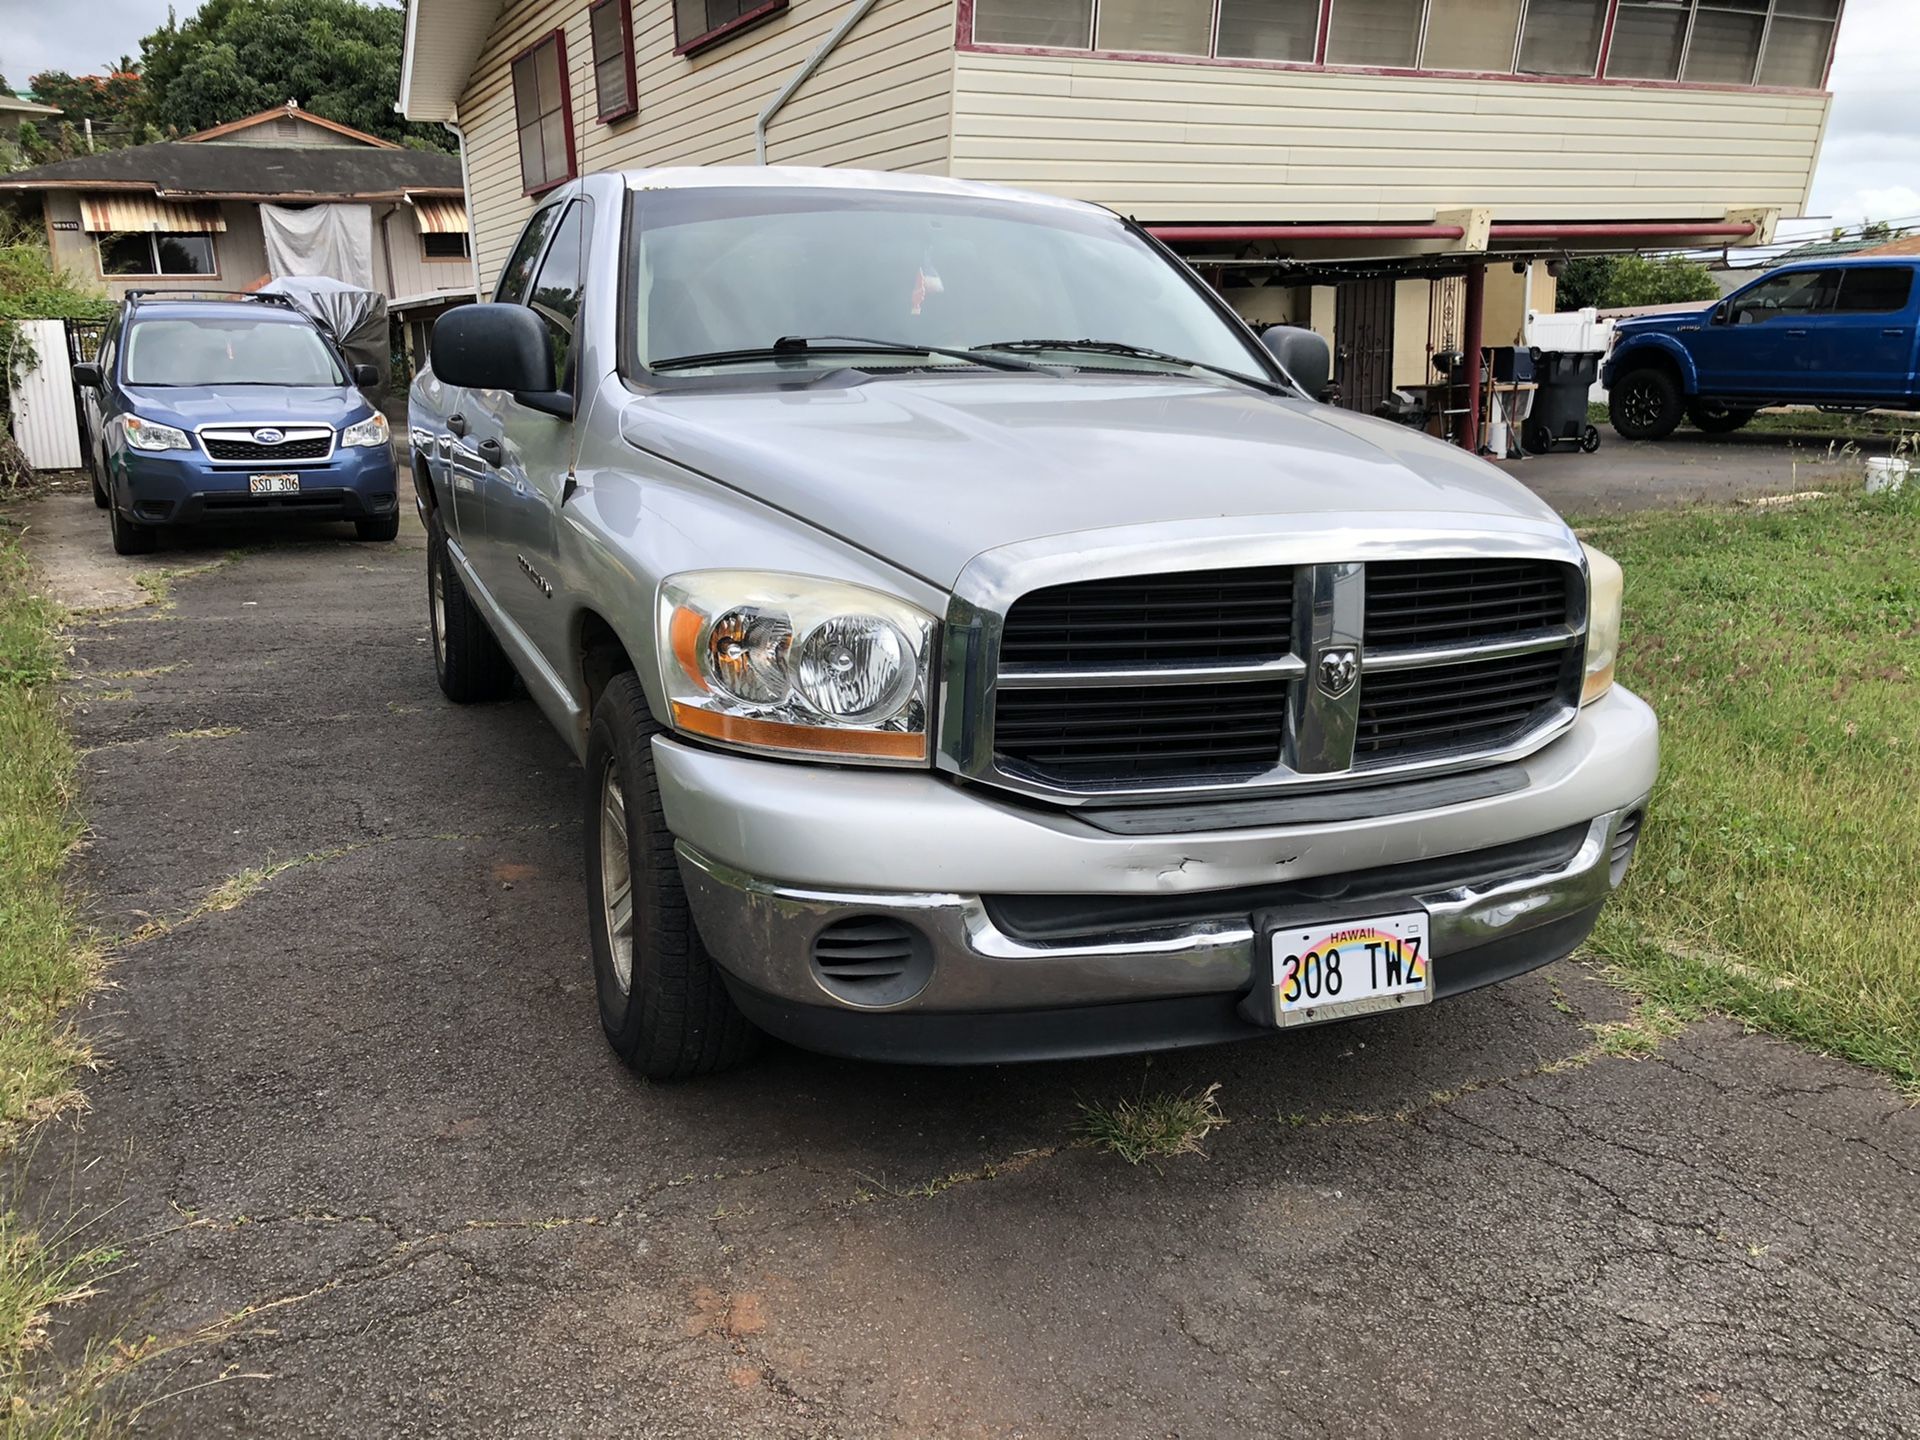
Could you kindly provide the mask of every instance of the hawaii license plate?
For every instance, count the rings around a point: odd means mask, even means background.
[[[295,474],[263,474],[250,477],[249,486],[251,494],[258,495],[273,495],[298,493],[300,486],[299,476]]]
[[[1271,970],[1274,1023],[1282,1027],[1317,1023],[1427,1003],[1433,998],[1428,941],[1429,915],[1422,911],[1312,926],[1281,925],[1267,931]]]

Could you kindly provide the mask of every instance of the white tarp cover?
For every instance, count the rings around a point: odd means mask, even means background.
[[[349,364],[370,364],[379,372],[379,383],[368,392],[376,397],[385,392],[391,379],[391,345],[386,297],[380,293],[321,276],[307,277],[281,277],[260,286],[260,293],[284,295],[331,333]]]
[[[372,208],[365,205],[315,205],[300,209],[264,204],[259,206],[269,273],[275,277],[324,276],[366,289],[374,289]]]

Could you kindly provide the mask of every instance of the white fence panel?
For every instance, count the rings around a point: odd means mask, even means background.
[[[11,390],[10,401],[15,439],[33,468],[50,470],[79,468],[82,463],[76,407],[64,321],[58,320],[25,320],[18,322],[38,354],[37,364]]]

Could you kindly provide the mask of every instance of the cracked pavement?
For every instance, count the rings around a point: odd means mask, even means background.
[[[1919,1433],[1920,1115],[1872,1074],[1718,1022],[1691,1027],[1641,1062],[1599,1056],[1589,1027],[1627,1014],[1621,996],[1574,963],[1439,1006],[1198,1053],[1025,1067],[927,1070],[838,1062],[774,1046],[754,1069],[687,1086],[647,1086],[619,1068],[598,1033],[587,957],[576,765],[527,700],[459,710],[437,694],[424,629],[422,536],[409,524],[397,546],[355,545],[336,532],[236,538],[248,554],[171,584],[171,605],[78,617],[70,692],[91,832],[75,874],[103,934],[129,937],[83,1022],[106,1067],[84,1084],[92,1106],[46,1129],[31,1156],[32,1206],[125,1246],[123,1267],[60,1323],[60,1346],[152,1335],[156,1352],[124,1382],[138,1434],[155,1436],[1196,1437],[1248,1435],[1859,1435]],[[1228,1123],[1198,1156],[1137,1168],[1073,1144],[1077,1102],[1216,1083]],[[41,502],[55,586],[94,517],[84,493]],[[174,569],[221,556],[212,548],[157,556]]]

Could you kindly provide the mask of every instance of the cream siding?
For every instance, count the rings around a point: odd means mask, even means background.
[[[1489,206],[1504,219],[1583,220],[1716,217],[1730,207],[1777,207],[1792,215],[1804,205],[1829,99],[1824,95],[1455,79],[964,52],[957,54],[952,173],[961,177],[1033,187],[1105,203],[1146,220],[1424,220],[1442,207]]]
[[[692,59],[675,56],[672,8],[665,0],[633,0],[639,114],[608,126],[596,121],[585,0],[539,0],[514,7],[498,21],[477,61],[458,110],[468,149],[474,238],[484,286],[489,288],[534,202],[523,194],[514,124],[509,59],[543,35],[563,26],[569,67],[569,95],[580,172],[659,165],[752,163],[753,125],[759,111],[843,17],[847,0],[795,0],[788,12]],[[772,163],[845,166],[944,173],[948,166],[954,12],[951,0],[881,0],[770,123],[767,148]]]

